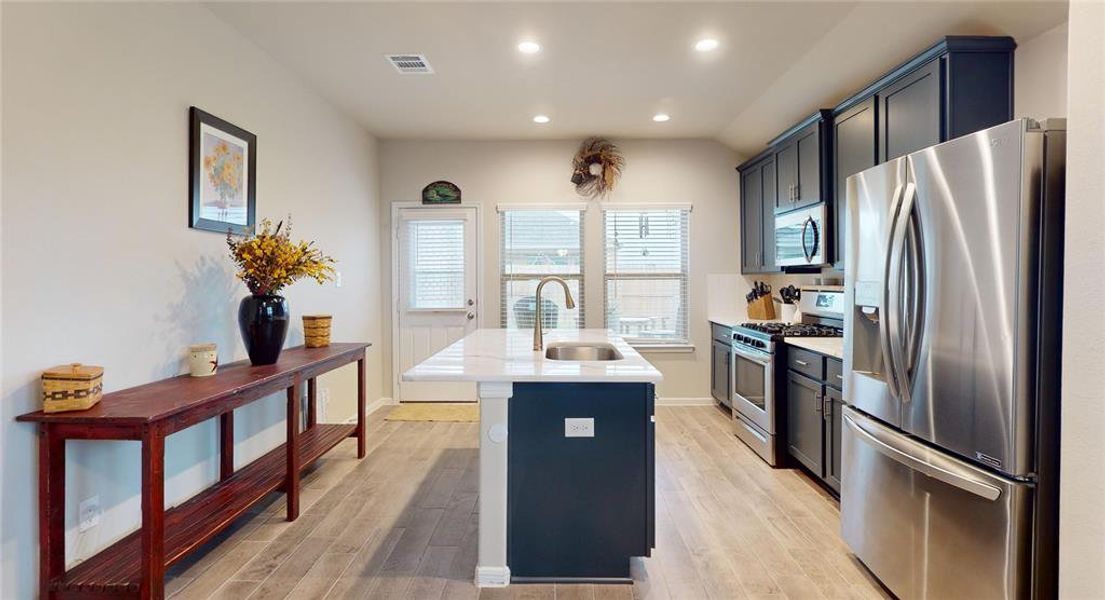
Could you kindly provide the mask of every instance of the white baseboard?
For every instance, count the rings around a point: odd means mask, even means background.
[[[715,400],[711,397],[664,397],[658,396],[655,402],[657,405],[668,406],[707,406],[715,404]]]
[[[366,414],[371,414],[376,411],[385,406],[397,404],[391,397],[381,397],[376,400],[367,404],[366,409]]]
[[[385,406],[395,404],[392,398],[388,397],[381,397],[374,401],[366,404],[366,415],[371,414]],[[345,424],[354,424],[357,420],[356,416],[352,416],[345,420]]]
[[[509,585],[510,581],[510,570],[508,566],[496,567],[487,567],[477,566],[475,576],[475,582],[477,586],[481,588],[490,587],[505,587]]]

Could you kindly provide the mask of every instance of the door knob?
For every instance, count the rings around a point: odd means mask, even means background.
[[[472,299],[468,299],[467,302],[467,306],[474,306],[474,300]]]
[[[466,317],[468,320],[472,320],[475,318],[475,314],[472,312],[468,312],[470,313],[467,313]]]

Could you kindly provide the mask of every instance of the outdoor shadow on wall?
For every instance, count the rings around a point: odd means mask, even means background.
[[[220,365],[244,359],[246,354],[237,327],[237,309],[241,298],[250,292],[234,275],[232,267],[222,254],[197,257],[191,264],[175,262],[180,295],[155,318],[159,329],[156,336],[162,343],[160,354],[164,360],[151,375],[152,381],[187,373],[187,346],[202,343],[216,343]],[[166,441],[165,471],[167,479],[190,469],[202,468],[201,478],[210,483],[217,479],[218,431],[216,420],[212,420],[173,434]],[[282,393],[252,403],[236,411],[235,439],[240,442],[268,429],[282,434],[285,409]],[[251,447],[247,456],[242,452],[236,452],[236,463],[240,465],[263,453],[266,448]],[[278,440],[273,439],[273,447],[283,440]]]
[[[201,256],[191,265],[185,265],[178,261],[175,264],[181,292],[180,296],[166,307],[157,320],[161,328],[160,336],[164,343],[162,355],[167,359],[153,375],[153,379],[170,377],[187,371],[187,346],[194,344],[213,342],[217,344],[220,363],[227,363],[237,356],[244,356],[245,352],[237,330],[237,309],[240,298],[249,292],[234,275],[227,261],[219,257]]]

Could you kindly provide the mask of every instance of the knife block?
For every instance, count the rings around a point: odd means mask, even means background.
[[[776,318],[774,303],[770,295],[765,295],[752,300],[748,305],[748,314],[749,318],[759,320],[772,320]]]

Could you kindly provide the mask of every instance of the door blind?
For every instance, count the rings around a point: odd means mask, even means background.
[[[642,344],[688,344],[689,208],[625,209],[609,207],[603,210],[604,234],[605,325],[630,341]]]
[[[546,286],[543,291],[542,318],[546,329],[582,327],[584,317],[583,252],[583,211],[577,210],[500,209],[500,323],[503,328],[532,328],[534,324],[536,287],[542,278],[551,275],[560,277],[566,281],[576,302],[576,309],[566,309],[563,291],[558,285]]]
[[[463,309],[465,300],[465,223],[463,219],[442,220],[428,219],[406,220],[401,230],[403,235],[408,269],[407,308],[417,310],[450,309]]]

